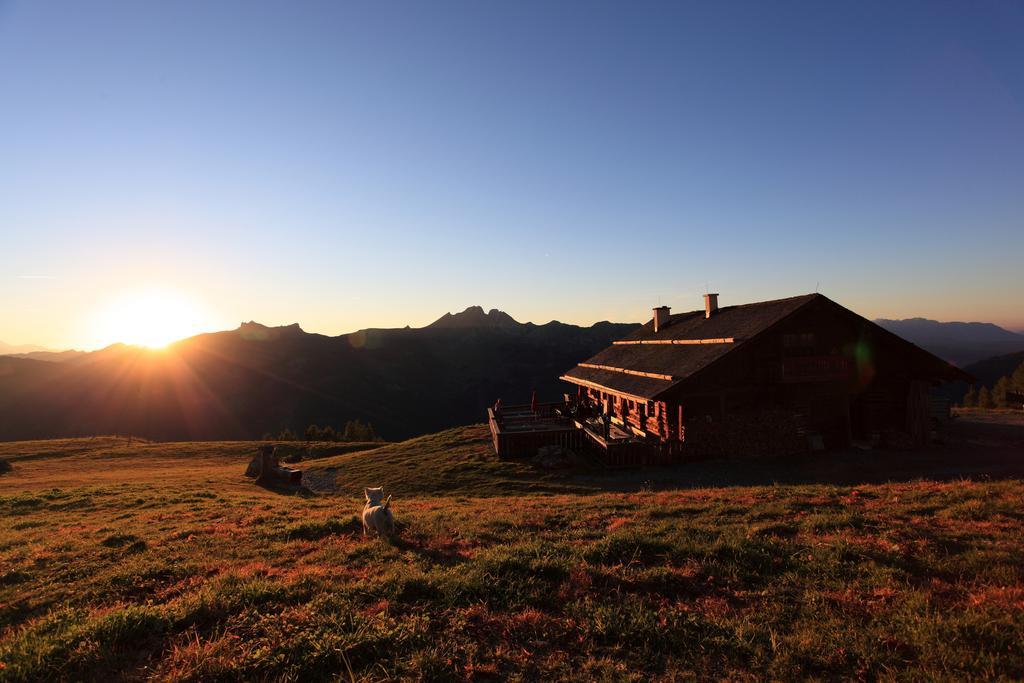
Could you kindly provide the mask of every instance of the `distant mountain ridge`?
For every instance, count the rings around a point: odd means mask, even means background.
[[[25,354],[39,352],[46,352],[50,350],[41,346],[30,344],[13,345],[0,341],[0,355]]]
[[[76,359],[86,354],[86,352],[75,350],[67,350],[65,351],[38,351],[25,353],[5,354],[10,357],[56,362],[64,362]]]
[[[1024,335],[1015,333],[990,323],[972,322],[941,322],[924,318],[913,318],[900,320],[879,319],[875,322],[886,329],[939,356],[961,367],[984,359],[1024,350]]]
[[[544,324],[520,323],[502,311],[474,306],[422,328],[367,329],[334,337],[305,332],[298,324],[270,327],[250,320],[233,330],[197,335],[156,351],[118,344],[62,362],[0,356],[0,440],[114,433],[168,440],[254,438],[286,428],[301,432],[310,423],[340,427],[349,419],[369,420],[385,438],[398,439],[483,420],[487,407],[500,397],[507,403],[528,402],[534,389],[542,400],[552,400],[568,389],[557,378],[571,366],[632,331],[638,325],[601,322],[586,328],[554,321]]]
[[[492,309],[486,314],[481,306],[470,306],[460,313],[455,314],[447,313],[426,327],[435,329],[444,328],[497,327],[513,327],[521,324],[506,313],[497,309]]]
[[[976,322],[941,322],[925,318],[919,317],[899,320],[880,319],[875,322],[890,329],[894,327],[901,329],[907,333],[918,335],[939,335],[948,340],[966,342],[991,341],[1018,340],[1024,337],[1017,333],[1007,330],[992,323]]]
[[[62,362],[76,358],[86,352],[74,350],[55,351],[42,346],[32,344],[12,345],[0,341],[0,356],[4,356],[36,360]]]

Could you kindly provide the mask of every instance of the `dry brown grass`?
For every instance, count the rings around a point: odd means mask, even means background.
[[[0,480],[0,679],[312,680],[353,678],[648,680],[652,678],[1021,678],[1024,674],[1023,485],[1020,480],[746,486],[623,492],[600,491],[616,481],[603,475],[556,476],[496,460],[481,445],[477,427],[303,465],[331,483],[330,494],[285,494],[257,487],[242,475],[255,443],[150,444],[109,440],[0,444],[0,455],[14,465]],[[363,483],[395,486],[400,537],[394,544],[362,536],[356,517]]]

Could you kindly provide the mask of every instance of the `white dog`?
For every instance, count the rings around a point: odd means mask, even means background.
[[[383,487],[377,488],[364,488],[366,500],[362,515],[363,533],[364,537],[369,529],[375,530],[379,535],[390,536],[394,534],[394,522],[393,515],[390,509],[391,495],[385,501]]]

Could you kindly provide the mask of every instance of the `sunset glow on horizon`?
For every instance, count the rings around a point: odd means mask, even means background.
[[[181,339],[204,332],[217,330],[218,324],[204,305],[195,301],[183,293],[167,288],[150,287],[126,292],[108,302],[97,311],[93,320],[94,337],[99,347],[120,343],[159,349]]]

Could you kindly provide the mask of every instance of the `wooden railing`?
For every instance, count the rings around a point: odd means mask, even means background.
[[[523,404],[502,406],[501,411],[502,422],[513,424],[519,424],[556,417],[560,417],[568,406],[563,402],[551,402],[547,403],[536,403],[536,411],[531,404]],[[493,409],[488,409],[489,416],[493,416]]]
[[[541,447],[556,445],[568,450],[578,450],[582,442],[579,432],[571,419],[560,414],[565,410],[566,403],[537,403],[535,412],[532,405],[515,405],[503,407],[499,418],[492,409],[488,409],[488,420],[494,449],[499,458],[505,459],[533,457]]]
[[[607,437],[596,431],[587,423],[578,421],[575,423],[583,437],[584,443],[596,449],[601,456],[605,465],[610,468],[634,467],[651,464],[657,460],[658,450],[654,445],[632,438],[617,438]]]
[[[488,409],[488,422],[495,451],[500,459],[517,459],[534,457],[539,449],[548,446],[558,446],[572,451],[590,450],[596,452],[601,462],[609,468],[634,467],[664,462],[663,454],[656,445],[632,436],[622,437],[606,437],[588,423],[569,417],[566,402],[536,404],[536,411],[529,405],[504,406],[499,417],[492,409]]]

